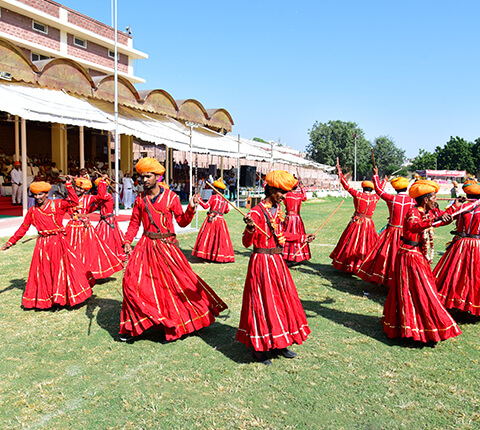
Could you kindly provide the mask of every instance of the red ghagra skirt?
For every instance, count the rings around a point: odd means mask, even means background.
[[[123,284],[123,301],[121,313],[120,333],[137,336],[154,325],[160,325],[164,327],[167,340],[173,340],[212,324],[219,313],[228,307],[201,278],[195,274],[182,252],[174,244],[161,240],[154,240],[142,235],[129,259],[126,269]]]
[[[301,344],[308,336],[310,331],[303,308],[291,275],[281,255],[269,255],[253,253],[250,259],[245,283],[240,321],[236,339],[248,347],[252,347],[257,351],[267,351],[271,349],[281,349],[286,348],[294,343]]]
[[[45,237],[40,236],[37,240],[33,255],[22,303],[25,308],[48,309],[55,305],[66,306],[74,306],[83,302],[92,295],[91,285],[95,283],[93,276],[87,275],[88,271],[69,246],[66,239],[63,235],[54,235]]]
[[[436,283],[440,299],[447,309],[454,308],[464,311],[468,311],[474,315],[480,315],[480,240],[473,238],[462,238],[455,241],[442,257],[435,268],[433,273],[436,278]]]
[[[373,248],[360,266],[356,274],[362,279],[368,282],[376,284],[381,284],[389,287],[393,285],[394,277],[395,259],[397,255],[400,244],[400,238],[402,234],[402,228],[389,225],[381,234]]]
[[[354,217],[350,222],[344,231],[335,248],[330,255],[334,268],[348,273],[352,273],[356,274],[361,264],[374,246],[378,238],[372,218],[358,218]]]
[[[384,330],[388,337],[392,338],[401,337],[412,338],[416,341],[425,342],[432,341],[436,342],[460,335],[461,331],[458,326],[438,298],[434,277],[429,264],[423,254],[419,250],[407,249],[401,246],[395,262],[395,284],[389,290],[384,309],[382,321]]]

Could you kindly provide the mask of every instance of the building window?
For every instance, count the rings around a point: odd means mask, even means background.
[[[40,54],[39,54],[32,52],[31,55],[31,60],[33,61],[46,60],[50,58],[50,57]]]
[[[39,32],[46,34],[48,34],[48,26],[37,21],[33,21],[32,26],[33,29]]]
[[[115,58],[115,52],[112,50],[108,50],[108,56],[113,59]],[[120,54],[121,53],[117,52],[117,60],[120,60]]]
[[[87,41],[74,36],[74,45],[84,48],[87,48]]]

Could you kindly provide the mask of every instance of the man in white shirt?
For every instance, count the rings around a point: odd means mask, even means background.
[[[10,173],[12,185],[12,205],[22,205],[22,172],[20,168],[21,164],[18,160],[13,163],[14,169]]]
[[[122,179],[123,189],[124,209],[131,209],[132,207],[132,203],[133,189],[134,183],[131,177],[131,172],[127,171]]]

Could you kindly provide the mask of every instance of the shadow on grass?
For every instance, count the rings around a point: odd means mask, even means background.
[[[341,292],[361,297],[365,297],[383,306],[388,294],[388,288],[378,285],[370,284],[353,275],[338,270],[329,265],[309,262],[304,263],[301,265],[296,265],[290,268],[291,273],[295,273],[296,271],[310,275],[322,276],[325,279],[329,281],[331,285],[329,287]]]
[[[214,349],[222,353],[224,356],[237,363],[248,363],[252,362],[251,355],[251,351],[235,339],[237,331],[237,328],[220,322],[220,320],[226,320],[230,319],[230,312],[224,312],[224,314],[217,317],[215,323],[196,332],[196,335],[209,345]]]
[[[117,300],[111,299],[100,298],[94,295],[88,299],[86,305],[86,315],[89,320],[88,331],[88,335],[90,335],[92,323],[95,318],[94,311],[98,308],[96,319],[97,324],[103,329],[108,332],[113,339],[117,339],[120,325],[120,315],[122,302]]]
[[[338,310],[327,305],[333,304],[336,301],[330,298],[322,301],[314,301],[302,300],[302,304],[307,314],[307,318],[313,318],[317,316],[320,316],[333,322],[342,325],[347,328],[386,344],[389,345],[395,345],[397,342],[393,339],[389,339],[383,332],[381,321],[381,317],[359,314]],[[314,316],[308,315],[308,311],[314,313]]]
[[[307,314],[307,318],[313,318],[318,315],[331,321],[338,324],[390,346],[398,346],[403,348],[418,349],[435,347],[435,344],[428,344],[416,341],[411,338],[389,338],[383,331],[383,327],[381,321],[381,317],[372,316],[342,311],[326,306],[336,301],[330,298],[322,301],[312,301],[302,300],[302,304],[305,310],[315,313],[315,316]]]
[[[117,279],[113,277],[107,277],[109,278],[96,279],[95,284],[96,285],[101,285],[107,283],[111,281],[115,281]]]
[[[13,279],[11,280],[10,281],[10,285],[7,287],[1,290],[0,289],[0,294],[16,289],[23,291],[25,290],[26,284],[27,281],[24,279]]]

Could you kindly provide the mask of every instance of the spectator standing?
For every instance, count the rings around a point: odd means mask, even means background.
[[[14,169],[10,172],[12,187],[12,205],[22,205],[22,172],[20,168],[21,163],[15,160],[14,165]]]

